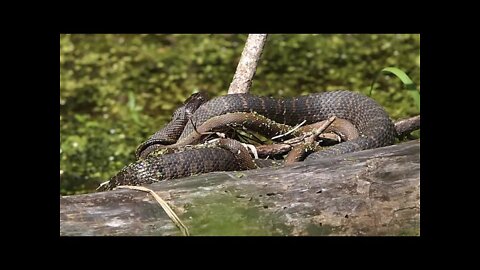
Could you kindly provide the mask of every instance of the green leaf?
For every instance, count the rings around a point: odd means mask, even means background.
[[[401,80],[404,85],[405,89],[408,90],[416,105],[419,110],[420,110],[420,94],[419,90],[417,90],[416,86],[410,78],[405,72],[398,68],[392,67],[388,67],[383,69],[378,73],[378,74],[375,80],[372,82],[369,94],[371,96],[373,92],[373,87],[375,83],[378,79],[381,74],[392,74],[394,75]]]

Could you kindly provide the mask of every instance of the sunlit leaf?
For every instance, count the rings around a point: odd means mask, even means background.
[[[375,83],[378,79],[381,74],[392,74],[399,78],[403,84],[406,90],[408,90],[416,105],[419,111],[420,109],[420,93],[416,86],[411,79],[405,72],[398,68],[392,67],[388,67],[383,69],[382,69],[377,76],[377,77],[372,83],[369,94],[371,96],[373,92],[373,87]]]

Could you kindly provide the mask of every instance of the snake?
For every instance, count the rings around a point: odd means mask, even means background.
[[[137,147],[136,154],[137,160],[125,167],[97,190],[109,190],[120,184],[140,185],[214,171],[226,171],[252,169],[259,166],[243,160],[240,156],[251,159],[243,146],[230,139],[223,139],[211,146],[188,147],[189,145],[203,142],[209,131],[230,126],[245,126],[254,131],[271,136],[283,134],[299,123],[310,125],[326,120],[333,116],[350,122],[358,131],[358,135],[353,139],[339,143],[321,151],[314,152],[306,157],[306,160],[320,159],[358,151],[391,145],[395,142],[396,134],[395,126],[384,108],[371,98],[359,93],[347,90],[338,90],[311,94],[297,97],[279,98],[252,95],[248,93],[219,96],[208,100],[204,94],[195,94],[176,110],[172,119],[166,126]],[[172,152],[162,152],[163,149],[177,149]]]

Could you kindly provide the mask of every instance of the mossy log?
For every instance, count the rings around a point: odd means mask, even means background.
[[[237,172],[217,172],[173,180],[169,180],[146,186],[153,190],[168,203],[187,227],[191,235],[284,235],[288,236],[309,235],[365,236],[390,235],[419,235],[420,209],[420,139],[387,147],[347,154],[333,158],[297,163],[289,166]],[[180,231],[150,194],[140,191],[120,189],[112,191],[60,197],[60,235],[147,235],[170,236],[182,235]]]

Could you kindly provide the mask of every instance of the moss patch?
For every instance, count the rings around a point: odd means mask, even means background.
[[[327,236],[333,233],[334,231],[334,227],[327,225],[323,225],[309,224],[306,229],[307,235],[312,236]]]
[[[283,235],[288,235],[291,230],[281,223],[283,222],[274,222],[278,219],[274,215],[262,210],[262,205],[258,204],[247,196],[238,196],[229,193],[225,194],[216,193],[201,199],[194,200],[187,211],[180,218],[184,220],[192,235],[193,236],[260,236]]]
[[[405,229],[400,231],[398,235],[401,236],[420,236],[420,229],[419,227],[415,227],[413,228]]]

